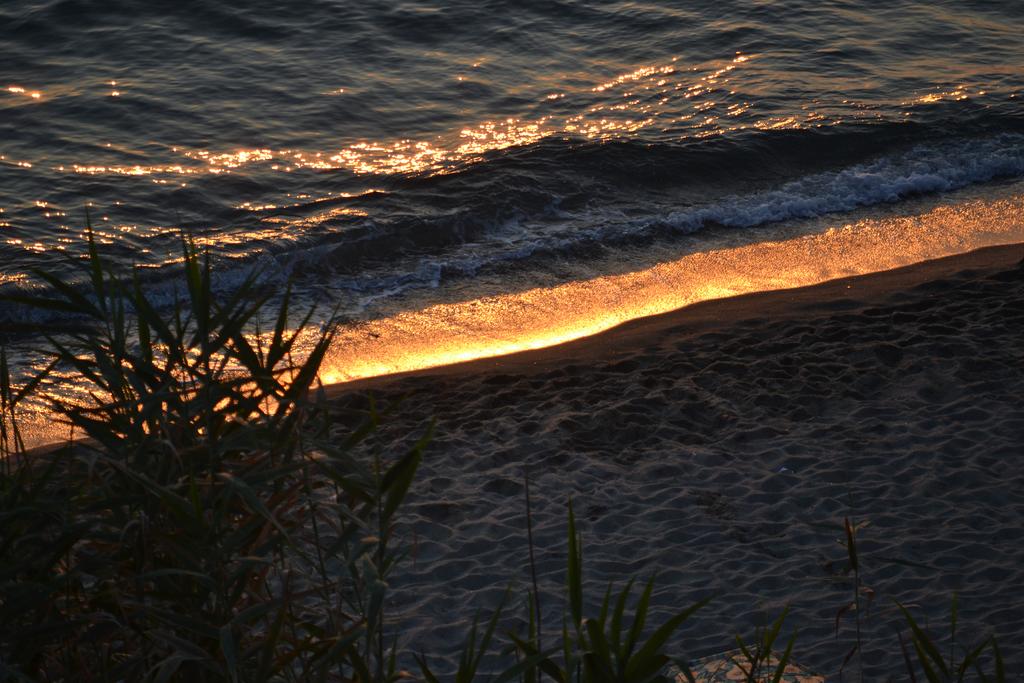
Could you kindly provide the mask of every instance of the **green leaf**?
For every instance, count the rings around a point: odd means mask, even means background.
[[[633,587],[635,579],[631,577],[619,595],[612,616],[610,637],[612,647],[617,653],[620,660],[625,660],[628,655],[623,648],[622,633],[622,620],[624,613],[625,605]]]
[[[176,654],[163,659],[151,669],[147,678],[152,680],[156,683],[166,683],[170,681],[184,662],[195,660],[197,658],[185,655]]]
[[[673,662],[682,674],[688,683],[696,683],[695,677],[687,662],[679,659],[672,659]]]
[[[612,673],[601,658],[599,654],[591,651],[583,653],[583,663],[585,672],[584,679],[590,683],[615,683]],[[645,683],[639,680],[635,683]]]
[[[464,659],[470,664],[466,670],[461,665],[456,674],[456,683],[471,683],[475,677],[481,661],[488,649],[499,619],[510,593],[508,588],[501,601],[495,610],[481,639],[479,647],[474,653],[474,645],[476,638],[476,619],[474,622],[471,637],[463,654]]]
[[[788,665],[796,639],[796,633],[794,633],[789,640],[786,648],[779,662],[772,679],[772,683],[780,683],[785,672],[786,666]]]
[[[621,658],[623,660],[629,659],[635,648],[646,622],[646,618],[654,585],[655,577],[652,576],[646,585],[636,606],[633,623],[631,627],[625,647],[625,651]]]
[[[558,651],[558,647],[551,648],[547,653],[541,653],[533,643],[523,640],[513,633],[508,633],[509,637],[519,649],[531,659],[537,658],[536,661],[538,668],[558,683],[567,683],[568,677],[565,672],[561,669],[550,659],[550,655]]]
[[[215,587],[216,583],[214,579],[208,575],[201,572],[183,569],[169,567],[142,573],[138,575],[139,581],[151,581],[157,579],[168,577],[181,577],[195,580],[207,587],[211,589]]]
[[[404,499],[410,487],[416,472],[422,460],[422,451],[431,436],[432,430],[429,430],[406,455],[388,470],[382,480],[381,487],[381,492],[386,494],[387,498],[382,513],[382,526],[386,527],[391,518]]]
[[[292,284],[289,279],[281,303],[267,355],[267,366],[274,367],[291,350],[291,343],[284,344],[284,333],[287,327],[290,294],[292,290]],[[292,343],[296,336],[292,335]],[[298,328],[303,329],[303,325]]]
[[[679,613],[663,624],[648,640],[632,659],[626,669],[626,679],[631,680],[638,678],[644,679],[655,673],[664,665],[664,661],[659,661],[663,656],[661,652],[668,639],[682,623],[686,621],[692,614],[709,602],[711,598],[705,598]]]
[[[943,683],[943,678],[941,678],[929,662],[928,656],[926,655],[919,637],[912,636],[912,644],[917,654],[919,663],[924,671],[927,678],[930,683]]]
[[[847,549],[851,567],[855,572],[859,571],[858,566],[858,561],[854,531],[849,518],[844,518],[844,525],[847,541]]]
[[[147,609],[148,616],[165,625],[175,627],[176,632],[184,631],[204,641],[216,643],[219,637],[219,629],[210,624],[208,620],[176,611],[171,607],[158,607],[151,604]],[[160,630],[159,635],[160,639],[168,642],[181,651],[191,653],[195,659],[206,659],[210,656],[197,644],[167,630]]]
[[[2,301],[18,304],[37,309],[50,310],[62,312],[80,313],[84,310],[75,304],[62,300],[28,295],[16,294],[8,294],[0,295],[0,301]]]
[[[219,639],[220,643],[221,651],[224,657],[226,667],[230,677],[231,681],[237,683],[239,678],[238,673],[238,658],[237,647],[231,625],[228,624],[221,627]]]
[[[505,683],[518,677],[529,670],[539,667],[543,661],[549,661],[548,657],[555,652],[558,648],[553,648],[547,652],[538,653],[525,658],[513,666],[500,673],[493,679],[492,683]]]
[[[989,643],[990,639],[986,638],[973,650],[968,653],[965,657],[957,671],[957,682],[963,681],[965,675],[968,667],[978,662],[982,653]],[[950,663],[953,664],[952,660]]]
[[[601,613],[598,619],[602,629],[603,629],[606,622],[609,608],[612,585],[610,580],[602,601]]]
[[[103,265],[96,246],[95,239],[88,208],[86,206],[86,234],[88,246],[88,254],[93,288],[98,298],[100,308],[105,310],[104,302],[106,297],[104,282]]]
[[[777,639],[785,620],[788,616],[790,608],[787,606],[769,629],[765,633],[763,637],[763,649],[769,652],[774,648],[774,644]]]
[[[569,594],[571,613],[578,634],[582,625],[582,553],[581,540],[577,532],[571,496],[568,503],[568,561],[567,584]]]
[[[996,638],[993,636],[991,641],[993,650],[993,655],[995,663],[995,679],[997,683],[1005,683],[1006,677],[1005,666]]]
[[[440,683],[439,679],[436,676],[431,670],[428,665],[425,656],[421,653],[413,654],[427,683]]]
[[[278,610],[269,632],[265,638],[259,653],[257,676],[255,680],[265,681],[270,678],[274,654],[288,615],[288,606],[284,601]]]
[[[911,659],[904,640],[901,633],[897,631],[898,638],[905,664],[911,683],[917,683],[917,679]]]
[[[598,667],[606,675],[610,675],[614,668],[611,652],[603,631],[603,623],[596,620],[587,619],[583,622],[590,640],[590,648],[594,657],[591,665]]]
[[[919,653],[923,650],[935,665],[937,665],[944,678],[949,678],[950,673],[937,648],[925,632],[921,629],[905,607],[901,603],[896,602],[897,606],[904,616],[913,633],[912,642]],[[921,659],[922,666],[926,668],[926,674],[928,669],[927,662],[923,659]]]
[[[286,529],[267,507],[253,488],[241,478],[232,476],[224,471],[217,476],[234,489],[242,498],[250,508],[268,522],[273,525],[290,545],[290,538]]]

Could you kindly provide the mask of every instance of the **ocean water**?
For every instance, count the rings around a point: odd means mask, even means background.
[[[210,249],[223,292],[255,267],[272,287],[291,279],[300,295],[358,321],[631,270],[729,241],[755,245],[780,224],[844,216],[970,190],[982,196],[1024,177],[1024,4],[1013,2],[730,1],[675,3],[564,0],[405,2],[314,0],[297,5],[259,1],[17,0],[0,7],[0,291],[37,288],[33,267],[74,279],[88,210],[107,257],[123,267],[139,266],[156,297],[170,302],[182,228]],[[52,316],[0,305],[8,336],[31,335]]]

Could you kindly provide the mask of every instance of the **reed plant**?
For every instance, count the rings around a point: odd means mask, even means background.
[[[1003,683],[1006,679],[1005,667],[996,637],[991,634],[975,638],[975,642],[966,649],[958,641],[959,598],[954,594],[952,599],[949,624],[948,654],[944,656],[937,638],[915,620],[909,607],[893,600],[894,609],[903,617],[910,645],[909,649],[903,632],[897,632],[897,642],[902,654],[908,679],[913,683],[917,683],[919,675],[929,683],[961,683],[973,674],[981,682]],[[840,542],[846,552],[846,574],[851,578],[851,599],[837,611],[835,618],[835,631],[838,638],[842,618],[852,614],[855,630],[853,645],[844,658],[838,670],[841,681],[845,669],[854,656],[858,656],[858,679],[864,681],[863,651],[865,646],[861,613],[875,601],[876,591],[864,582],[864,558],[859,543],[859,534],[869,524],[844,518],[842,526],[843,537]],[[912,566],[922,566],[889,557],[882,559]]]
[[[835,621],[835,632],[838,639],[841,621],[844,615],[852,613],[855,630],[854,643],[843,659],[839,674],[841,678],[845,669],[855,655],[858,659],[858,680],[863,683],[864,677],[863,652],[863,613],[865,609],[865,602],[869,607],[875,598],[875,590],[864,584],[857,538],[859,531],[866,526],[866,522],[857,523],[851,521],[848,517],[843,519],[843,539],[840,543],[845,547],[847,558],[847,574],[851,579],[851,599],[837,610]]]
[[[957,643],[958,600],[954,594],[950,611],[950,636],[948,656],[944,656],[936,639],[914,619],[908,607],[897,602],[896,606],[902,614],[909,629],[910,649],[900,633],[899,641],[910,680],[917,683],[919,673],[927,683],[963,683],[972,674],[984,683],[1004,683],[1008,680],[1006,668],[997,640],[993,634],[978,638],[976,643],[964,649],[958,658]]]
[[[331,414],[311,389],[334,331],[330,323],[295,362],[296,343],[314,314],[312,309],[292,328],[287,291],[267,334],[253,334],[269,299],[254,273],[223,301],[214,296],[211,262],[186,236],[182,242],[183,292],[174,306],[162,312],[148,297],[136,276],[113,272],[101,258],[89,228],[86,287],[72,286],[42,271],[34,274],[50,287],[50,294],[9,296],[10,302],[74,314],[82,321],[78,332],[46,337],[54,355],[48,366],[74,371],[90,387],[86,401],[49,395],[50,410],[86,439],[51,453],[27,457],[17,426],[17,406],[25,395],[39,387],[43,373],[15,389],[4,356],[0,354],[0,456],[0,679],[101,680],[383,680],[394,675],[382,643],[383,581],[395,559],[388,547],[393,517],[412,481],[425,441],[418,441],[400,458],[365,461],[352,456],[370,426],[338,437]],[[327,558],[341,562],[341,571],[327,570]]]

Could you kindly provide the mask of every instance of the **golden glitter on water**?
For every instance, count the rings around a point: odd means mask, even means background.
[[[952,205],[942,204],[912,215],[881,215],[829,226],[818,218],[819,232],[691,254],[637,271],[454,303],[439,304],[362,324],[342,331],[324,366],[323,380],[332,383],[415,370],[546,347],[596,334],[630,320],[675,310],[698,302],[756,292],[807,286],[842,277],[878,272],[988,246],[1024,241],[1024,196],[1019,193],[995,200],[971,199]]]

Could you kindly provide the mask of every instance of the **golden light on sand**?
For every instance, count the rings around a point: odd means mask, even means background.
[[[1016,195],[996,200],[971,199],[958,204],[933,207],[917,215],[873,216],[799,236],[693,254],[639,271],[457,303],[437,305],[371,322],[342,332],[324,367],[323,380],[332,383],[433,367],[550,346],[598,333],[629,320],[671,311],[697,302],[755,292],[807,286],[842,277],[878,272],[992,245],[1024,241],[1024,196]]]

